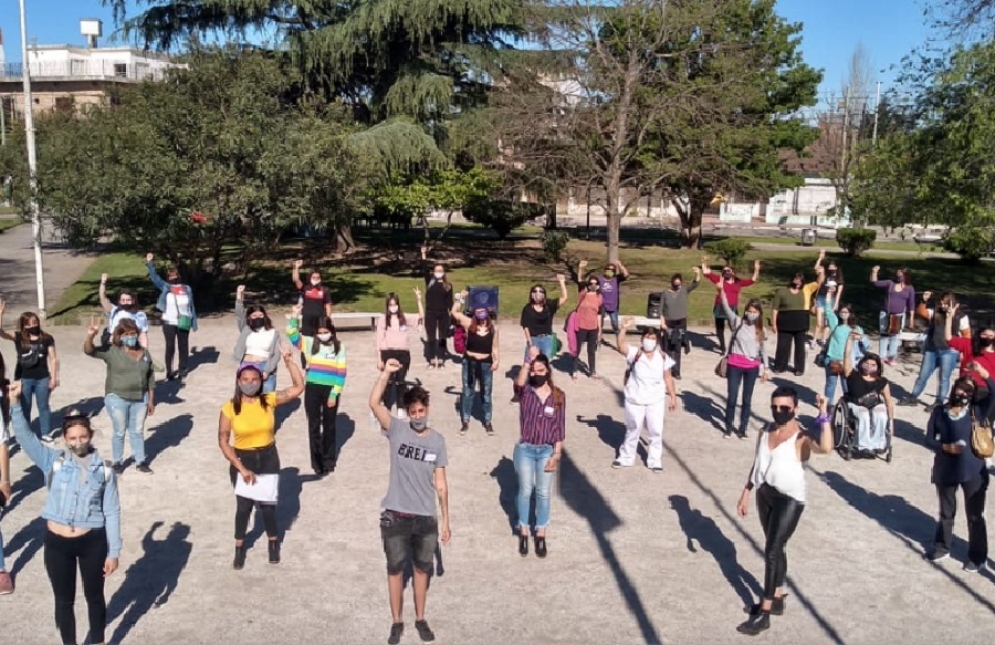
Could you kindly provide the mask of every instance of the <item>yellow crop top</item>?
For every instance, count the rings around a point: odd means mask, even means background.
[[[234,439],[234,448],[245,450],[263,448],[275,442],[275,412],[277,395],[273,393],[263,394],[266,400],[267,406],[265,410],[258,400],[248,404],[243,402],[240,413],[235,415],[233,403],[229,401],[222,409],[222,414],[230,420]]]

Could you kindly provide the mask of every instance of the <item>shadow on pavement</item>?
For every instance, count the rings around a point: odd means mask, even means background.
[[[680,396],[683,402],[685,410],[690,413],[708,423],[715,429],[722,433],[724,426],[724,409],[719,406],[715,397],[703,396],[685,389],[681,392]]]
[[[188,371],[192,372],[199,366],[207,364],[216,364],[220,356],[220,352],[215,346],[208,346],[204,347],[193,347],[190,352],[188,360]],[[233,376],[237,368],[236,364],[231,371]]]
[[[696,541],[702,550],[711,555],[715,560],[725,578],[744,603],[744,607],[749,607],[762,592],[762,587],[755,577],[751,574],[738,562],[735,544],[725,536],[714,521],[697,509],[691,509],[688,498],[678,495],[672,495],[669,499],[672,507],[677,514],[680,526],[687,538],[687,547],[690,552],[697,553],[694,543]]]
[[[183,440],[188,437],[193,428],[193,416],[188,413],[184,413],[154,428],[154,431],[146,441],[147,463],[152,464],[161,453],[170,448],[178,447]]]
[[[292,529],[301,510],[300,498],[304,483],[319,482],[323,479],[315,475],[301,475],[299,469],[295,467],[281,468],[279,482],[279,498],[277,506],[277,523],[281,541],[285,539],[286,533]],[[260,537],[264,535],[264,528],[258,503],[255,508],[253,525],[246,537],[245,543],[247,548],[251,548]]]
[[[622,522],[612,509],[610,504],[573,461],[568,451],[564,451],[559,470],[559,492],[569,507],[580,516],[586,519],[595,538],[602,556],[612,571],[616,584],[630,611],[637,621],[645,643],[649,645],[656,645],[662,642],[635,587],[623,567],[607,535],[620,526]]]
[[[597,430],[600,440],[609,447],[616,453],[623,442],[626,432],[626,428],[625,423],[605,414],[599,414],[593,419],[585,418],[581,415],[577,415],[577,422],[584,424]],[[638,449],[643,452],[642,444]]]
[[[499,504],[508,517],[510,532],[514,535],[518,535],[517,500],[518,479],[512,459],[502,456],[498,463],[490,473],[490,477],[495,479],[499,487]]]
[[[154,539],[155,532],[165,523],[156,521],[142,539],[142,556],[126,569],[124,582],[108,603],[107,624],[120,616],[120,620],[109,642],[121,643],[138,621],[152,609],[165,605],[177,587],[180,575],[187,565],[192,551],[192,544],[189,540],[190,526],[178,522],[173,524],[167,536],[161,540]]]
[[[280,432],[287,421],[296,411],[302,407],[301,396],[281,405],[277,406],[275,414],[276,425],[274,433]],[[306,432],[306,417],[301,417],[305,434]]]
[[[337,416],[336,423],[336,460],[340,457],[342,449],[355,434],[356,422],[347,414],[342,413]]]
[[[46,521],[40,517],[36,517],[27,525],[22,528],[10,541],[5,544],[5,556],[9,562],[11,554],[20,552],[12,565],[8,570],[9,574],[14,578],[33,558],[43,547],[46,528]]]

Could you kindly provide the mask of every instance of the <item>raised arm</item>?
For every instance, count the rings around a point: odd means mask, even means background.
[[[98,294],[100,304],[105,313],[110,313],[113,309],[113,303],[107,298],[106,291],[106,285],[108,278],[108,273],[102,273],[100,283]]]
[[[154,262],[154,256],[151,252],[146,255],[146,266],[149,277],[155,287],[161,291],[167,289],[169,285],[159,276],[156,270]]]
[[[392,375],[396,372],[401,369],[401,363],[395,359],[391,358],[386,361],[383,369],[373,387],[368,401],[369,407],[383,430],[387,430],[390,426],[392,419],[390,411],[383,402],[383,395],[387,384]]]
[[[558,274],[557,277],[560,293],[558,304],[561,307],[568,302],[569,297],[566,285],[566,276],[562,274]]]
[[[91,316],[90,324],[87,329],[87,334],[84,342],[83,349],[84,353],[90,356],[96,356],[96,348],[94,344],[94,339],[100,330],[95,318]]]
[[[619,271],[621,278],[625,279],[629,278],[630,274],[626,267],[622,263],[620,259],[615,263]]]
[[[723,310],[731,329],[735,330],[741,324],[736,313],[731,307],[728,301],[728,298],[721,281],[714,284],[718,292]]]
[[[414,287],[414,293],[416,298],[416,302],[419,316],[418,325],[422,325],[425,317],[425,313],[422,294],[421,290],[417,287]]]
[[[825,248],[820,249],[816,260],[814,265],[814,269],[816,270],[820,269],[825,258]]]
[[[456,297],[452,306],[451,314],[454,318],[463,328],[468,330],[472,323],[472,319],[461,312],[469,292],[464,290]]]
[[[245,320],[244,295],[245,286],[239,284],[236,290],[235,311],[236,321],[237,327],[240,333],[246,326]]]
[[[817,419],[820,430],[818,441],[810,435],[806,434],[806,441],[811,451],[820,454],[828,454],[833,452],[834,443],[830,417],[828,413],[828,399],[821,394],[816,396],[816,400],[819,412]]]
[[[303,264],[303,260],[298,259],[294,261],[292,271],[292,280],[295,286],[298,291],[302,290],[304,286],[300,278],[300,269]]]
[[[629,346],[626,340],[627,333],[634,325],[634,319],[631,317],[624,317],[621,322],[619,335],[617,337],[617,341],[615,349],[622,355],[626,357],[628,356]]]
[[[925,320],[929,320],[930,316],[928,309],[928,302],[932,295],[932,291],[925,291],[921,294],[922,298],[915,306],[915,315]],[[949,320],[950,316],[947,317]]]
[[[700,286],[701,280],[701,269],[698,267],[692,267],[692,271],[694,276],[692,283],[685,288],[689,294]]]
[[[534,346],[530,346],[528,352],[528,357],[520,369],[516,378],[515,384],[519,390],[525,386],[529,377],[530,367],[532,363],[540,353],[539,349]]]
[[[859,338],[859,334],[853,330],[848,336],[845,345],[843,361],[843,373],[845,377],[849,377],[853,371],[854,367],[852,357],[852,346],[854,341]]]
[[[759,279],[761,267],[761,263],[760,260],[754,260],[754,270],[753,274],[751,278],[752,282],[756,283]]]
[[[707,276],[711,274],[711,270],[708,261],[708,256],[703,254],[701,261],[701,266],[702,274]]]
[[[20,405],[21,383],[17,381],[9,386],[11,426],[18,443],[33,463],[45,474],[51,472],[52,466],[60,453],[43,446],[38,436],[33,433]]]
[[[14,335],[8,332],[3,329],[3,315],[5,310],[6,304],[4,300],[0,299],[0,338],[2,338],[10,341],[14,341],[15,339]]]
[[[879,286],[879,276],[880,266],[876,265],[872,267],[869,280],[870,282],[875,284],[875,286]]]
[[[291,386],[277,393],[276,402],[277,406],[287,403],[300,397],[304,390],[305,384],[301,369],[298,363],[294,361],[292,351],[288,348],[284,348],[282,352],[284,362],[291,377],[292,382]]]

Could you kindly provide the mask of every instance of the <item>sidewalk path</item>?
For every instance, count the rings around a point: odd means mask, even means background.
[[[37,303],[32,232],[31,224],[23,224],[0,233],[0,296],[7,301],[9,315],[14,315],[26,310],[37,310]],[[43,258],[46,304],[50,314],[66,289],[78,280],[94,258],[92,254],[70,251],[59,241],[48,234],[43,237]]]

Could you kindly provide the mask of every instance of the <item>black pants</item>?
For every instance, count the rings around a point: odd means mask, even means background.
[[[426,358],[430,361],[436,359],[440,359],[444,360],[447,354],[446,345],[451,317],[450,311],[438,311],[428,310],[425,315],[425,324],[427,337],[426,354]]]
[[[571,377],[576,373],[582,343],[587,343],[587,356],[588,370],[591,375],[596,374],[596,352],[598,344],[598,329],[589,330],[577,329],[575,333],[577,344],[577,354],[574,355],[571,370]]]
[[[280,470],[279,456],[275,443],[263,448],[250,450],[235,449],[236,454],[246,468],[256,474],[279,474]],[[252,510],[256,504],[254,500],[236,496],[235,535],[235,540],[244,540],[246,535]],[[278,530],[275,504],[258,504],[259,511],[262,515],[265,531],[269,538],[274,539],[278,537]],[[240,475],[233,465],[230,469],[230,477],[233,486]]]
[[[786,371],[791,350],[794,342],[794,371],[799,374],[805,371],[807,330],[790,331],[778,329],[774,364],[773,369],[779,371]]]
[[[93,529],[79,537],[68,538],[46,531],[45,540],[44,563],[52,586],[55,599],[55,621],[64,645],[76,645],[77,640],[74,604],[76,594],[77,566],[81,575],[85,599],[87,604],[90,633],[90,641],[94,643],[104,643],[107,609],[104,594],[104,582],[103,567],[108,555],[107,535],[104,529]]]
[[[186,376],[188,369],[189,347],[189,330],[181,330],[175,325],[164,323],[162,326],[165,342],[165,366],[167,375],[173,374],[172,365],[177,346],[178,344],[179,352],[178,370],[180,374]]]
[[[669,332],[663,332],[663,345],[667,354],[675,363],[671,371],[674,377],[679,377],[681,373],[681,360],[683,344],[686,338],[687,320],[685,319],[666,321]]]
[[[758,488],[757,499],[758,512],[766,539],[764,554],[765,564],[764,589],[764,598],[770,600],[774,599],[776,589],[785,585],[787,569],[786,544],[794,532],[804,509],[804,504],[782,493],[768,484],[763,484]]]
[[[336,429],[337,407],[328,407],[327,403],[332,390],[332,386],[307,383],[305,388],[304,403],[308,426],[308,431],[311,466],[316,475],[328,472],[334,472],[336,464]]]
[[[716,335],[720,353],[725,353],[726,344],[725,333],[726,319],[717,317],[714,319],[715,325],[715,333]]]
[[[949,553],[957,504],[956,495],[958,488],[962,489],[965,502],[968,528],[968,559],[975,564],[981,564],[986,562],[988,554],[988,544],[986,522],[984,514],[986,502],[986,493],[989,482],[989,475],[986,468],[978,479],[958,484],[948,485],[936,484],[940,510],[934,542],[934,551],[939,554]]]
[[[401,369],[391,375],[384,392],[383,403],[390,410],[395,404],[400,408],[403,404],[403,397],[407,390],[406,383],[406,376],[411,364],[411,355],[409,350],[391,350],[389,349],[380,351],[380,358],[383,363],[392,358],[397,360],[401,365]]]

